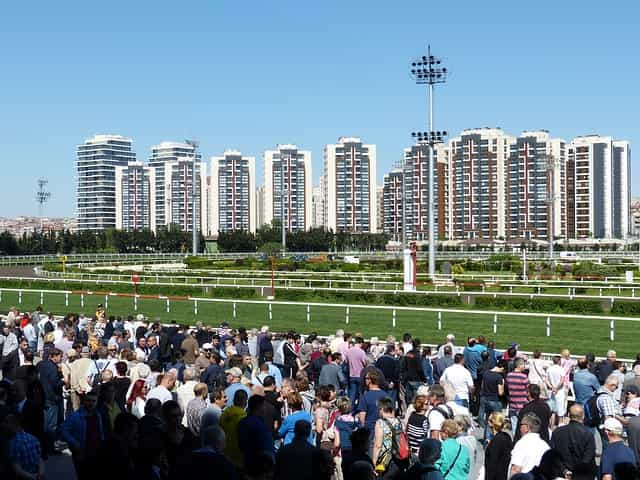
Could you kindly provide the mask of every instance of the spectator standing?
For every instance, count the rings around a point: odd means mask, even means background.
[[[600,384],[597,378],[589,369],[588,359],[584,358],[578,361],[578,365],[573,377],[573,386],[576,402],[581,405],[584,406],[587,402],[600,388]]]
[[[602,385],[604,384],[608,376],[613,372],[614,368],[614,363],[617,358],[617,353],[613,350],[609,350],[607,354],[605,359],[597,363],[594,368],[594,373],[598,379],[599,383]]]
[[[183,358],[186,365],[191,366],[195,364],[196,358],[198,358],[199,352],[199,346],[198,342],[196,338],[197,330],[190,330],[186,336],[186,338],[182,341],[181,348],[183,352]]]
[[[508,429],[504,415],[498,411],[494,411],[489,415],[488,424],[491,434],[490,439],[485,450],[485,480],[507,480],[509,472],[509,466],[513,444],[511,436],[506,430]]]
[[[489,438],[489,430],[487,424],[487,420],[493,411],[501,411],[503,407],[501,399],[505,392],[504,385],[504,368],[502,364],[497,364],[492,368],[484,373],[479,393],[479,405],[478,420],[481,428],[485,429],[484,438]]]
[[[16,371],[19,365],[18,350],[19,345],[17,337],[14,331],[14,327],[4,324],[2,328],[2,333],[0,336],[0,340],[1,354],[0,363],[2,367],[2,378],[13,381],[16,377]]]
[[[176,384],[176,376],[171,372],[166,372],[162,377],[159,385],[149,390],[147,397],[147,402],[151,399],[157,399],[163,404],[169,401],[173,400],[173,396],[171,392]]]
[[[509,469],[509,477],[521,473],[527,473],[536,466],[539,465],[543,454],[549,449],[549,445],[545,441],[540,438],[540,419],[533,413],[529,413],[524,415],[519,424],[519,430],[522,437],[515,444],[511,454],[511,459]]]
[[[466,446],[460,444],[456,439],[459,432],[459,425],[453,420],[445,420],[441,426],[442,449],[440,458],[436,464],[442,474],[444,479],[449,480],[468,480],[470,471],[470,461],[469,452]]]
[[[363,337],[356,337],[354,346],[346,351],[344,356],[349,368],[349,388],[348,386],[349,397],[352,404],[352,408],[355,409],[360,396],[361,384],[361,371],[367,364],[367,357],[365,352],[363,349]]]
[[[508,393],[509,402],[508,406],[512,427],[515,430],[518,424],[518,416],[520,411],[528,401],[528,376],[524,373],[525,363],[524,359],[520,358],[516,358],[513,362],[514,367],[513,371],[509,372],[506,377],[506,382]]]
[[[433,373],[434,381],[435,383],[439,383],[442,375],[445,370],[449,367],[454,364],[452,349],[452,345],[445,345],[442,349],[443,354],[440,356],[440,349],[438,355],[438,359],[435,361]]]
[[[590,466],[594,477],[596,473],[595,455],[596,456],[594,435],[589,429],[584,426],[584,409],[581,405],[576,403],[569,408],[569,424],[558,427],[553,433],[550,440],[551,447],[559,452],[562,458],[564,464],[569,471],[573,471],[576,466]]]
[[[39,479],[44,478],[45,469],[41,456],[41,447],[37,438],[23,430],[18,415],[9,415],[4,421],[3,427],[6,432],[8,440],[7,451],[7,457],[18,479]]]
[[[539,385],[528,385],[528,398],[529,400],[520,411],[518,417],[518,426],[514,440],[516,442],[521,438],[520,423],[527,413],[534,413],[538,418],[540,422],[540,437],[547,442],[549,441],[549,432],[550,420],[552,413],[547,401],[540,398],[540,389]]]
[[[246,470],[249,465],[256,464],[265,456],[269,458],[273,461],[275,453],[271,430],[265,423],[264,418],[265,398],[260,395],[254,395],[248,400],[247,416],[240,420],[238,427],[238,437],[239,447],[242,454],[243,464]]]
[[[454,413],[451,407],[445,403],[445,395],[444,388],[440,385],[435,384],[429,390],[429,402],[432,408],[428,412],[427,416],[429,428],[428,437],[434,439],[441,440],[441,430],[443,422],[454,417]]]
[[[566,416],[567,391],[568,387],[568,377],[564,368],[561,364],[563,358],[557,355],[553,357],[553,365],[549,367],[547,374],[547,387],[550,407],[554,418],[550,422],[552,429],[560,419]],[[570,363],[566,362],[567,366]]]
[[[601,480],[616,480],[615,470],[616,466],[623,463],[627,463],[636,466],[636,459],[632,450],[625,445],[622,437],[623,433],[623,426],[621,422],[614,418],[607,418],[604,423],[604,432],[608,440],[608,444],[603,452],[600,467]]]
[[[53,452],[53,445],[59,422],[60,407],[63,400],[62,393],[62,389],[64,382],[60,367],[62,356],[62,352],[56,348],[50,351],[48,359],[39,363],[38,368],[39,377],[44,393],[44,431],[47,438],[47,443],[43,446],[46,450],[46,454]]]
[[[388,395],[380,387],[380,376],[377,371],[370,371],[365,377],[365,391],[357,407],[358,417],[361,425],[369,429],[372,435],[374,431],[376,423],[379,418],[379,402],[384,398],[388,398]]]
[[[381,478],[394,478],[401,472],[403,467],[393,456],[393,438],[402,428],[401,422],[395,417],[393,404],[389,398],[384,398],[378,401],[379,417],[375,424],[373,450],[372,458],[376,471]]]
[[[283,422],[278,431],[278,436],[283,439],[283,444],[287,445],[293,441],[295,426],[298,421],[306,421],[311,427],[312,420],[311,416],[307,411],[303,410],[303,401],[301,395],[296,392],[288,393],[287,400],[287,405],[291,412],[283,418]],[[310,428],[307,440],[313,446],[313,439]]]
[[[225,390],[226,395],[228,399],[227,402],[227,407],[231,407],[236,392],[240,390],[245,391],[247,398],[252,394],[249,388],[241,382],[243,376],[242,371],[239,367],[233,367],[225,371],[228,386]],[[225,431],[227,435],[227,443],[229,443],[228,433]]]
[[[406,429],[409,444],[412,453],[417,459],[422,442],[427,437],[429,426],[426,414],[427,408],[427,397],[422,395],[417,395],[413,401],[414,410],[409,416],[407,420]]]
[[[455,399],[456,404],[469,408],[469,400],[474,391],[474,381],[469,371],[465,368],[464,363],[465,363],[463,354],[456,354],[454,358],[454,364],[447,368],[443,373],[440,379],[440,385],[450,385],[455,391]]]
[[[241,420],[247,416],[245,409],[247,405],[248,395],[244,390],[239,390],[235,392],[233,399],[233,404],[224,410],[220,419],[220,425],[225,432],[226,444],[224,452],[228,459],[237,467],[241,467],[243,460],[239,445],[238,426]]]

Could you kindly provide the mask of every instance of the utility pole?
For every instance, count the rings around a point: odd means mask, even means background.
[[[444,136],[446,136],[446,132],[437,132],[433,131],[434,126],[433,113],[434,84],[446,83],[447,69],[440,66],[442,60],[432,55],[428,45],[427,54],[413,60],[410,66],[410,73],[417,85],[428,85],[428,132],[418,132],[423,134],[421,140],[419,135],[415,131],[411,136],[418,137],[418,141],[426,141],[429,146],[428,173],[427,182],[429,187],[428,198],[428,236],[429,244],[428,267],[429,276],[433,281],[435,278],[435,252],[436,248],[434,214],[434,147],[435,143],[441,141]]]
[[[198,142],[195,140],[185,140],[185,143],[193,148],[192,177],[191,202],[192,206],[192,255],[197,257],[198,251],[198,228],[196,214],[197,209],[196,192],[197,181],[196,172],[197,154]],[[187,186],[187,182],[185,177],[185,189]],[[188,208],[186,204],[184,209]]]

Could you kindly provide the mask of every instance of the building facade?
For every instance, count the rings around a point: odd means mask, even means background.
[[[269,223],[265,221],[265,210],[264,206],[265,190],[264,186],[256,188],[256,225],[258,229],[267,223]]]
[[[324,214],[324,195],[323,178],[321,175],[320,180],[320,185],[313,187],[312,204],[312,216],[313,220],[312,225],[315,228],[325,227]]]
[[[566,152],[566,141],[559,139],[552,139],[547,130],[523,132],[510,146],[510,154],[507,161],[506,174],[506,238],[511,239],[536,239],[550,241],[549,231],[553,230],[553,238],[564,238],[566,229],[565,218]]]
[[[188,163],[193,161],[194,147],[188,144],[179,142],[164,141],[152,147],[148,163],[155,171],[155,183],[156,227],[165,227],[172,223],[178,223],[183,229],[188,225],[190,229],[191,221],[184,217],[184,207],[185,201],[184,196],[190,186],[185,189],[179,182],[180,177],[186,177],[189,183],[190,173],[185,174],[184,169],[189,167]],[[200,212],[206,212],[206,189],[203,196],[203,188],[206,188],[206,177],[204,182],[197,186],[197,200],[199,205],[205,204],[205,209],[197,208],[196,215],[200,224],[201,231],[207,234],[206,223],[206,214],[204,225]],[[201,163],[201,155],[197,153],[197,161]],[[200,164],[199,169],[206,172]]]
[[[566,187],[567,195],[566,221],[568,238],[577,239],[588,239],[595,238],[604,239],[619,238],[623,239],[628,237],[630,229],[630,149],[627,141],[614,141],[612,137],[589,135],[575,138],[568,147]]]
[[[473,239],[487,239],[494,240],[506,237],[506,197],[505,166],[510,153],[510,146],[514,139],[498,128],[465,129],[461,135],[449,141],[449,193],[447,197],[450,203],[449,214],[449,238],[458,240]]]
[[[149,229],[155,232],[156,228],[155,214],[156,210],[155,199],[155,172],[153,168],[146,166],[141,162],[131,162],[126,166],[118,166],[115,171],[116,201],[116,224],[115,228],[125,230],[132,230]]]
[[[212,235],[216,235],[220,232],[226,232],[240,230],[255,232],[256,228],[256,196],[255,157],[243,156],[240,151],[226,150],[222,156],[212,157],[211,162],[211,180],[210,184],[211,194],[211,208],[210,229]]]
[[[264,155],[264,223],[271,223],[273,219],[280,219],[284,224],[287,232],[291,232],[308,230],[312,225],[313,220],[312,201],[313,190],[312,183],[312,175],[311,152],[298,149],[297,145],[281,144],[276,146],[276,150],[265,150]]]
[[[77,208],[78,230],[90,230],[95,231],[116,227],[116,167],[126,167],[129,162],[135,162],[136,156],[132,149],[132,140],[118,135],[96,135],[77,147],[76,171],[77,175],[77,189],[76,202]]]
[[[358,137],[340,137],[337,144],[324,145],[324,174],[326,183],[325,206],[327,228],[335,232],[360,233],[377,233],[376,169],[376,146],[371,144],[364,144]]]
[[[406,228],[406,237],[408,241],[428,242],[429,202],[429,144],[422,142],[404,149],[405,198],[406,204],[405,218]],[[449,188],[448,181],[448,148],[443,144],[436,144],[433,149],[434,157],[434,169],[433,173],[434,191],[434,226],[436,238],[447,239],[449,224],[447,212],[449,204],[447,197]]]
[[[632,235],[636,238],[640,238],[640,199],[634,199],[631,204],[630,212],[631,216],[632,230]]]
[[[402,169],[396,168],[383,176],[383,209],[377,213],[383,218],[383,227],[382,232],[389,235],[391,240],[395,242],[402,242],[403,216],[403,208],[404,196],[403,183],[404,177]]]

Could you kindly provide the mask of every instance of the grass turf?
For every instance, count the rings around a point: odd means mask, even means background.
[[[608,349],[614,348],[620,358],[634,358],[639,349],[636,336],[640,330],[640,323],[631,321],[617,321],[615,326],[616,338],[614,342],[609,341],[609,323],[605,320],[580,320],[554,317],[551,323],[551,336],[546,337],[546,319],[541,317],[499,315],[497,334],[492,329],[493,316],[489,314],[442,313],[442,329],[438,330],[437,313],[397,310],[395,329],[392,325],[392,310],[350,308],[348,325],[346,324],[346,307],[311,306],[310,319],[307,323],[306,304],[286,305],[273,304],[271,321],[267,304],[244,304],[238,301],[236,305],[236,319],[233,318],[233,303],[198,302],[198,315],[194,311],[194,302],[185,300],[170,300],[170,311],[166,312],[166,299],[139,298],[137,312],[132,297],[110,296],[108,300],[108,315],[127,315],[142,313],[151,318],[158,317],[163,321],[175,320],[181,323],[192,324],[199,320],[209,324],[217,325],[226,320],[237,326],[251,328],[269,325],[273,331],[286,331],[290,329],[307,332],[315,331],[321,334],[332,334],[338,328],[384,339],[389,335],[399,337],[406,332],[410,332],[424,343],[440,343],[446,333],[454,333],[461,343],[468,335],[483,335],[496,341],[499,348],[503,348],[513,341],[519,342],[524,350],[540,349],[547,352],[556,352],[568,347],[575,355],[590,351],[603,356]],[[68,307],[63,293],[46,293],[42,303],[44,310],[59,314],[70,312],[92,314],[99,303],[105,304],[105,297],[101,295],[85,295],[82,307],[79,294],[70,294]],[[4,290],[0,302],[0,311],[6,312],[13,305],[29,312],[41,303],[40,292],[24,292],[20,304],[17,293]]]

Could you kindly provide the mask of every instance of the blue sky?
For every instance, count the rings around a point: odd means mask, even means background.
[[[75,145],[96,133],[116,133],[133,137],[139,160],[147,158],[150,146],[164,140],[198,139],[207,158],[231,147],[257,157],[260,175],[262,152],[278,143],[294,143],[313,152],[314,180],[322,173],[322,146],[342,136],[360,136],[364,141],[378,144],[378,180],[400,156],[412,130],[426,129],[426,94],[408,76],[407,63],[430,43],[451,71],[449,82],[436,92],[436,128],[455,134],[466,127],[499,126],[512,135],[526,129],[544,128],[567,140],[579,134],[598,133],[630,140],[633,148],[640,143],[637,114],[640,110],[638,2],[552,1],[523,2],[337,1],[153,1],[44,1],[0,3],[0,162],[3,171],[0,217],[37,213],[34,195],[38,176],[48,177],[53,196],[47,208],[48,215],[73,215]],[[632,167],[633,194],[640,194],[640,162],[635,158]]]

